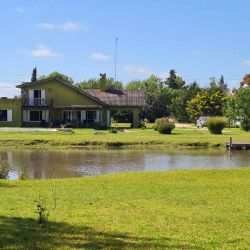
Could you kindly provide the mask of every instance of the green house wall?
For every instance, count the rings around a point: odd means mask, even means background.
[[[42,89],[46,90],[45,91],[45,98],[48,103],[52,98],[53,102],[53,106],[56,107],[60,106],[81,105],[96,105],[100,106],[100,103],[85,95],[65,84],[56,80],[52,80],[50,81],[32,84],[28,87],[22,89],[22,97],[28,99],[29,97],[29,90]]]
[[[20,127],[21,125],[21,99],[0,99],[0,110],[12,110],[12,122],[0,122],[0,127]]]

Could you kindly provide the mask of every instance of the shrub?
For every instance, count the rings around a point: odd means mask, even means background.
[[[113,128],[108,131],[111,133],[117,133],[119,132],[115,129]]]
[[[171,134],[172,130],[175,128],[175,124],[173,122],[169,121],[169,119],[165,117],[163,118],[156,119],[154,127],[155,130],[162,134]]]
[[[221,117],[209,117],[206,122],[207,123],[205,123],[207,127],[211,134],[222,134],[222,130],[226,127],[227,121],[225,118]]]
[[[107,128],[107,127],[106,123],[103,123],[95,122],[93,126],[94,129],[97,130],[106,130]]]
[[[164,124],[167,123],[169,123],[169,119],[166,117],[162,117],[164,118],[159,118],[155,120],[155,122],[154,127],[153,125],[154,130],[158,131],[159,127]]]
[[[159,127],[158,129],[159,133],[164,134],[171,134],[172,131],[175,127],[175,125],[171,122],[164,124],[160,126]]]

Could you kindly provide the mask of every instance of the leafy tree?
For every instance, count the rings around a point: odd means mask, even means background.
[[[165,84],[167,86],[170,88],[176,89],[180,89],[185,85],[185,81],[180,77],[176,75],[176,71],[173,69],[172,68],[169,72],[169,77],[166,79]]]
[[[224,79],[223,74],[217,83],[216,79],[214,77],[210,78],[210,81],[209,86],[210,87],[206,88],[211,94],[215,93],[219,91],[221,94],[226,95],[228,94],[229,90],[227,85],[224,81]]]
[[[82,89],[99,89],[100,87],[100,80],[95,78],[92,78],[92,79],[81,81],[83,82],[76,83],[76,86]],[[123,89],[123,85],[121,81],[114,81],[114,79],[112,78],[106,78],[106,88],[112,88],[121,90]]]
[[[130,90],[141,89],[142,85],[142,81],[140,80],[133,80],[129,82],[126,86],[126,90]]]
[[[201,89],[196,82],[195,82],[191,84],[183,87],[183,89],[181,89],[175,90],[174,97],[170,106],[171,114],[173,116],[180,122],[190,122],[190,118],[188,113],[187,110],[187,103],[196,96],[196,94],[200,92],[202,90]]]
[[[222,114],[222,109],[223,103],[226,98],[224,94],[219,91],[218,91],[214,93],[210,93],[208,89],[198,93],[192,100],[188,102],[187,107],[187,112],[189,115],[191,120],[194,121],[201,116],[221,116]]]
[[[159,78],[153,75],[147,79],[142,82],[141,90],[142,89],[145,91],[146,99],[146,106],[143,113],[143,116],[152,122],[157,118],[170,115],[170,110],[169,112],[168,108],[171,102],[171,98],[172,94],[171,92],[168,88],[164,88],[164,87]]]
[[[141,114],[143,118],[147,118],[149,121],[154,122],[155,119],[161,117],[166,116],[170,114],[170,112],[168,108],[171,102],[172,90],[169,91],[169,89],[163,86],[162,82],[159,80],[161,79],[154,75],[151,75],[148,79],[144,80],[136,80],[132,81],[127,84],[126,89],[131,90],[136,89],[140,89],[144,90],[146,98],[146,103],[145,108]]]
[[[224,111],[224,115],[230,119],[230,120],[239,121],[240,125],[243,130],[248,131],[250,130],[250,89],[244,88],[239,88],[235,93],[235,94],[230,96],[225,104]]]
[[[51,78],[56,77],[71,84],[75,83],[74,82],[72,78],[68,76],[63,74],[56,71],[54,71],[47,75],[43,75],[39,77],[38,76],[38,80],[41,80]]]

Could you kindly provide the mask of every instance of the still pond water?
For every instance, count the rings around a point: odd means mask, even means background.
[[[179,169],[210,168],[227,168],[250,167],[250,151],[234,151],[231,153],[225,150],[205,150],[197,149],[169,151],[160,149],[140,150],[125,149],[121,150],[97,150],[67,151],[0,151],[0,160],[8,163],[10,170],[8,175],[8,179],[18,179],[21,175],[27,178],[36,179],[61,178],[85,176],[123,172],[140,171],[155,171]]]

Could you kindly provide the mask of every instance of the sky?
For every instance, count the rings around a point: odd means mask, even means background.
[[[20,92],[14,86],[24,81],[29,81],[33,68],[37,67],[38,75],[48,74],[53,71],[58,71],[72,77],[76,82],[93,78],[98,78],[100,73],[106,73],[108,77],[114,77],[115,59],[115,41],[118,37],[117,48],[117,78],[125,84],[134,79],[144,79],[153,74],[165,79],[170,69],[175,69],[178,75],[182,77],[189,83],[196,81],[203,86],[208,85],[210,77],[218,79],[223,75],[230,88],[237,87],[245,74],[250,73],[250,19],[249,14],[250,0],[127,0],[35,0],[9,0],[0,2],[0,35],[0,96],[12,97]]]

